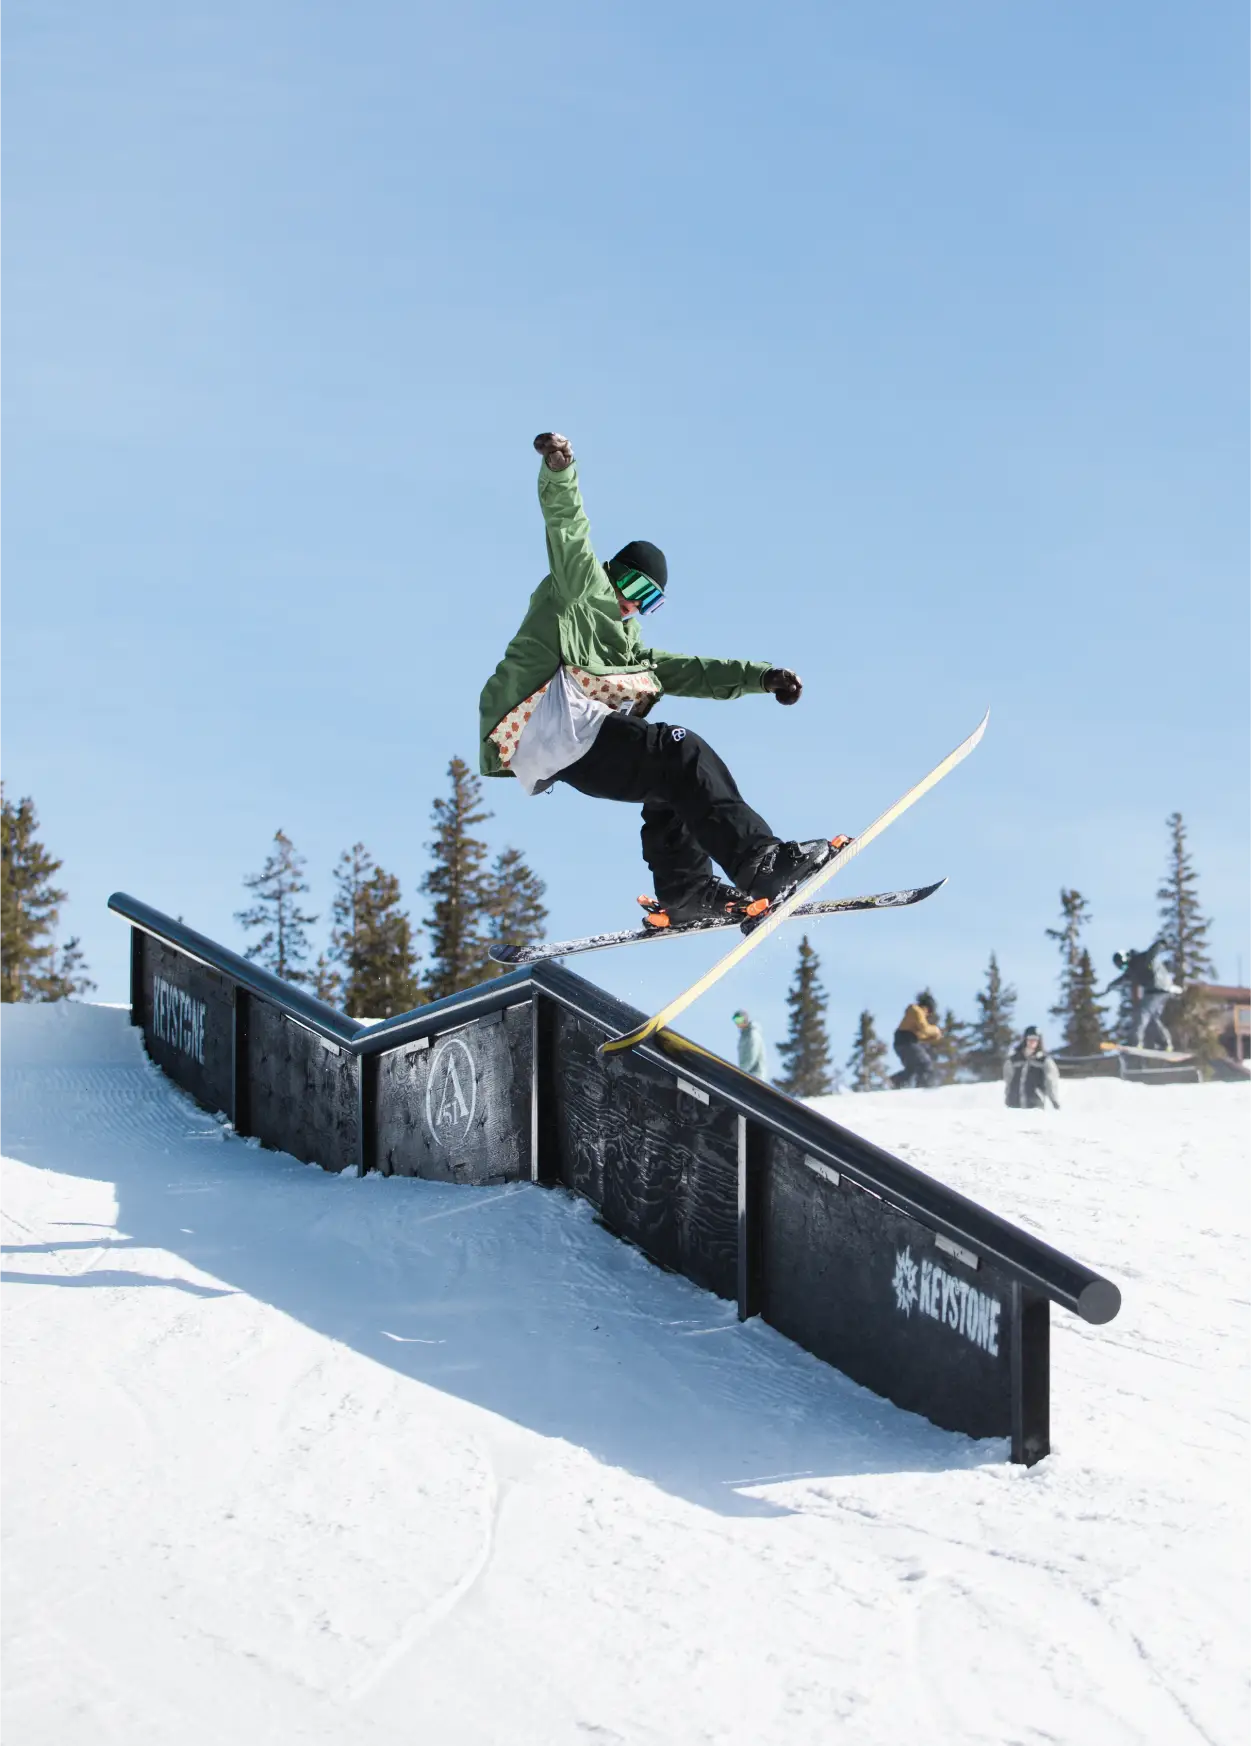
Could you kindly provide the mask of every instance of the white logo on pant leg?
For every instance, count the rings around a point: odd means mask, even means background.
[[[687,729],[680,727],[675,727],[671,729],[671,738],[677,742],[683,740],[686,736]]]

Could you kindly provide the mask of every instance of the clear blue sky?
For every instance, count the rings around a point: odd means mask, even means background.
[[[840,1058],[863,1005],[887,1034],[920,983],[967,1012],[992,947],[1035,1021],[1053,996],[1057,891],[1074,884],[1091,900],[1096,960],[1152,936],[1170,810],[1186,816],[1221,977],[1249,971],[1245,7],[1229,3],[727,4],[568,6],[10,1],[5,18],[4,774],[9,795],[33,794],[103,999],[125,999],[126,929],[103,906],[119,886],[236,945],[233,914],[278,825],[305,854],[323,911],[336,854],[359,837],[414,895],[449,757],[476,757],[478,695],[544,566],[531,437],[545,427],[570,433],[600,549],[647,536],[668,550],[672,590],[656,636],[669,648],[794,664],[807,682],[803,703],[670,704],[724,752],[749,796],[785,836],[858,830],[993,706],[989,736],[975,757],[855,865],[845,891],[951,875],[949,888],[917,912],[826,923],[817,935]],[[565,792],[532,801],[495,782],[492,840],[518,844],[548,882],[553,930],[574,933],[628,921],[643,883],[634,813]],[[690,1017],[691,1033],[729,1050],[733,1006],[754,1008],[776,1041],[797,941],[785,933]],[[586,973],[647,1008],[659,1003],[716,950],[707,940],[585,960]]]

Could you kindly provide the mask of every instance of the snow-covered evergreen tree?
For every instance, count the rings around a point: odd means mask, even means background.
[[[811,1097],[829,1094],[836,1089],[836,1077],[832,1070],[829,1041],[824,1018],[828,998],[819,980],[820,961],[804,935],[800,943],[795,974],[787,999],[789,1016],[787,1037],[777,1048],[783,1071],[776,1082],[780,1088],[797,1097]]]
[[[61,1000],[92,991],[95,987],[86,970],[78,937],[70,938],[58,952],[54,937],[62,904],[67,901],[67,893],[51,883],[63,863],[49,854],[37,837],[38,821],[33,801],[28,795],[16,805],[4,797],[0,787],[0,853],[3,865],[0,880],[0,999],[4,1002]]]
[[[859,1092],[885,1088],[889,1082],[887,1072],[888,1046],[878,1037],[873,1016],[868,1010],[863,1010],[860,1015],[853,1045],[847,1064],[851,1079],[851,1090]]]
[[[997,1080],[1001,1075],[1004,1061],[1011,1052],[1015,1039],[1014,1016],[1017,999],[1016,990],[1003,979],[996,953],[992,951],[989,958],[984,986],[976,995],[977,1015],[972,1025],[968,1065],[978,1080]]]
[[[275,833],[273,849],[260,873],[245,877],[244,887],[256,896],[251,907],[236,913],[235,920],[249,933],[264,929],[261,937],[246,948],[245,956],[285,980],[301,986],[311,981],[305,966],[310,950],[306,931],[318,918],[301,910],[298,899],[310,889],[304,877],[305,863],[281,828]]]
[[[424,921],[431,937],[430,966],[425,979],[425,993],[432,1001],[473,986],[494,974],[487,952],[488,917],[485,909],[490,880],[484,869],[488,851],[485,842],[473,833],[491,814],[482,808],[481,783],[462,758],[454,757],[448,767],[450,793],[433,801],[432,814],[435,836],[430,845],[433,863],[422,881],[422,889],[435,899],[432,912]]]

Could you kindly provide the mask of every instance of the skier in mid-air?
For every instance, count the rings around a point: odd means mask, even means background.
[[[535,589],[520,627],[480,696],[481,770],[486,776],[515,776],[528,796],[547,791],[558,780],[589,796],[642,805],[642,853],[653,874],[656,903],[646,920],[656,926],[758,913],[818,869],[850,838],[782,842],[742,797],[727,766],[701,736],[682,726],[644,720],[663,694],[723,700],[769,692],[784,706],[798,702],[803,688],[796,672],[762,662],[684,656],[644,645],[638,625],[664,603],[668,568],[663,552],[649,541],[632,540],[604,564],[595,556],[569,439],[552,432],[533,439],[540,456],[539,497],[546,529],[549,572]],[[730,883],[715,876],[714,861]]]

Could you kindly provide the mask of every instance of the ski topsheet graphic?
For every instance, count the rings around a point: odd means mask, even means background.
[[[516,967],[547,960],[639,942],[686,937],[692,934],[740,926],[740,917],[675,924],[667,927],[613,931],[560,942],[546,942],[523,947],[496,946],[489,954],[493,961]],[[797,917],[816,918],[833,915],[905,907],[919,903],[930,897],[946,883],[946,878],[929,885],[800,905],[794,913]]]
[[[983,737],[989,717],[989,709],[973,732],[863,831],[767,914],[764,920],[696,981],[642,1025],[621,1037],[611,1038],[600,1046],[600,1053],[605,1054],[631,1049],[664,1029],[789,918],[854,857],[969,755]]]

